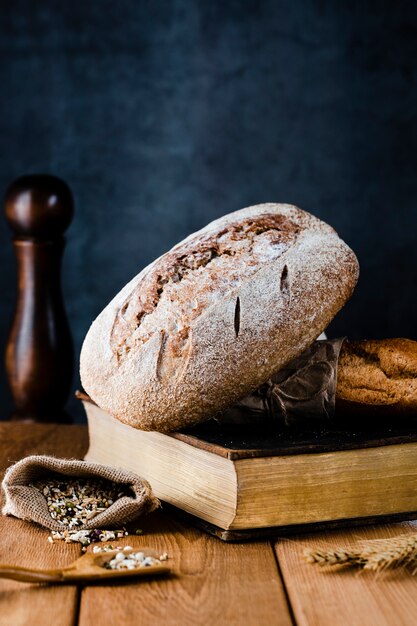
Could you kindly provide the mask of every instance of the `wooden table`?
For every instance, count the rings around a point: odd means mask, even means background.
[[[119,626],[162,625],[195,626],[202,625],[289,626],[293,625],[330,626],[411,626],[417,624],[417,579],[399,571],[376,577],[371,574],[358,574],[353,570],[326,572],[303,563],[302,552],[305,547],[346,544],[358,539],[388,537],[396,534],[417,532],[412,523],[395,524],[342,532],[331,532],[280,540],[247,544],[225,544],[170,517],[162,511],[139,522],[144,534],[124,540],[135,546],[147,546],[169,554],[174,573],[172,577],[108,586],[91,587],[30,585],[0,579],[0,626],[48,625],[53,626]],[[81,426],[36,425],[2,423],[0,427],[2,444],[0,455],[2,471],[11,463],[31,453],[42,453],[81,458],[87,447],[87,429]],[[63,566],[80,556],[80,545],[57,542],[52,545],[47,542],[48,531],[16,519],[0,517],[0,562],[42,567]]]

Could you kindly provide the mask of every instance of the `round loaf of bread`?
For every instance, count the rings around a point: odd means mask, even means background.
[[[122,289],[93,323],[85,339],[81,354],[81,380],[86,391],[98,405],[124,422],[140,429],[163,431],[175,430],[203,421],[253,391],[279,368],[298,355],[322,332],[350,296],[358,277],[358,264],[355,255],[330,226],[294,206],[268,203],[246,208],[222,217],[187,238],[147,267]]]

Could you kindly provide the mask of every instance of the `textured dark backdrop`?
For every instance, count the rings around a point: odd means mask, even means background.
[[[96,0],[67,2],[22,0],[3,0],[0,9],[0,189],[15,177],[28,172],[52,172],[68,180],[76,197],[76,216],[69,232],[63,275],[66,303],[78,350],[90,322],[121,286],[144,266],[178,240],[217,216],[253,203],[273,200],[294,203],[330,222],[357,253],[363,270],[355,296],[332,324],[332,333],[354,336],[417,336],[417,252],[415,244],[417,233],[417,7],[415,2],[279,1]],[[15,298],[15,274],[9,233],[5,224],[0,229],[0,290],[1,338],[3,350]],[[0,390],[1,412],[5,416],[9,403],[3,375]]]

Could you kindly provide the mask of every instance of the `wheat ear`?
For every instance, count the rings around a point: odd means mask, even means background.
[[[373,540],[361,543],[357,548],[350,549],[346,548],[338,548],[334,550],[308,550],[304,551],[304,558],[309,563],[323,566],[346,565],[355,565],[367,570],[378,572],[391,568],[400,567],[413,567],[412,575],[417,572],[417,535],[402,535],[394,538],[383,540]]]

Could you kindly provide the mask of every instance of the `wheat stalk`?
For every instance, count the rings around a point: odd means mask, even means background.
[[[382,540],[372,540],[359,544],[357,548],[338,548],[334,550],[304,550],[304,559],[309,563],[323,566],[346,565],[355,565],[369,571],[378,572],[391,568],[400,567],[411,567],[413,576],[417,571],[417,535],[402,535],[394,538]]]

